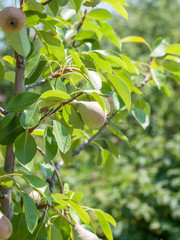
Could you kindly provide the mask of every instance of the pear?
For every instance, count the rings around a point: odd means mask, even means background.
[[[110,111],[109,111],[108,115],[111,115],[114,109],[114,103],[111,97],[107,96],[105,96],[105,97],[108,102],[110,107]]]
[[[78,237],[82,240],[99,240],[99,238],[93,233],[85,229],[79,225],[77,224],[76,223],[74,229],[77,231],[78,235]]]
[[[39,203],[41,200],[41,196],[39,192],[34,190],[32,190],[29,194],[29,196],[33,199],[34,203]]]
[[[98,128],[102,126],[106,121],[106,116],[103,110],[99,104],[95,101],[87,102],[89,101],[73,101],[72,104],[75,105],[75,106],[80,114],[83,121],[83,122],[91,128]]]
[[[0,26],[3,30],[4,31],[8,33],[13,33],[18,32],[24,27],[26,20],[26,16],[24,12],[20,9],[15,7],[5,7],[0,13]]]
[[[83,5],[87,7],[94,7],[100,3],[102,1],[100,0],[93,0],[89,1],[86,1]]]
[[[11,236],[13,228],[12,229],[12,225],[9,219],[0,211],[0,240],[4,240],[9,239],[10,235]]]

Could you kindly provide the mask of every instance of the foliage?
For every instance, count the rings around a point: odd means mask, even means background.
[[[132,36],[120,40],[118,36],[107,20],[112,19],[112,13],[98,6],[92,9],[83,7],[84,1],[50,1],[42,3],[29,0],[21,6],[26,15],[27,33],[26,28],[15,34],[8,34],[9,43],[15,52],[15,56],[4,56],[1,60],[1,80],[15,82],[15,95],[1,111],[0,128],[0,137],[1,151],[8,162],[6,145],[13,145],[16,159],[15,170],[8,174],[1,168],[0,181],[3,189],[12,187],[13,212],[15,216],[12,219],[13,228],[20,230],[14,231],[10,239],[20,239],[22,235],[26,239],[78,239],[75,224],[79,224],[88,230],[98,234],[102,238],[113,239],[110,225],[116,226],[114,218],[100,209],[108,211],[116,201],[112,214],[120,225],[126,221],[128,215],[132,233],[131,239],[142,238],[141,231],[136,232],[136,226],[141,229],[145,222],[149,222],[150,234],[162,234],[161,219],[151,219],[161,202],[155,202],[157,198],[164,194],[164,186],[160,180],[155,190],[152,183],[160,173],[157,168],[158,162],[152,162],[156,155],[155,146],[156,140],[149,146],[143,146],[142,134],[147,134],[150,118],[150,109],[151,99],[146,98],[146,91],[151,91],[151,86],[156,87],[159,95],[164,94],[169,95],[168,82],[172,79],[179,82],[179,67],[180,44],[170,44],[160,38],[155,41],[152,46],[142,37]],[[90,206],[83,206],[81,202],[84,181],[77,182],[75,174],[68,176],[72,182],[72,191],[67,184],[63,185],[56,167],[61,165],[64,172],[74,157],[91,144],[90,149],[95,147],[99,153],[92,151],[90,156],[97,159],[97,165],[103,166],[108,176],[112,173],[116,165],[116,170],[110,180],[110,190],[106,189],[102,191],[102,185],[96,181],[96,175],[88,180],[91,188],[98,183],[97,192],[82,201],[87,202]],[[97,101],[107,116],[111,108],[104,96],[110,96],[114,102],[114,112],[100,129],[92,129],[85,125],[78,111],[72,104],[73,100]],[[126,156],[119,161],[119,151],[116,144],[121,140],[130,142],[125,134],[130,135],[131,131],[127,129],[127,123],[135,119],[146,132],[142,133],[137,126],[139,143],[131,141],[131,145],[137,144],[135,151],[144,150],[145,156],[148,151],[152,151],[152,157],[146,158],[147,164],[139,158],[134,160],[132,165],[133,152],[126,151]],[[121,51],[121,46],[130,42],[137,42],[145,45],[149,50],[149,62],[133,61]],[[26,58],[25,88],[16,89],[18,77],[16,64],[20,69]],[[127,19],[126,1],[105,0],[123,16]],[[28,190],[37,190],[42,196],[41,202],[35,204],[28,194]],[[102,48],[101,41],[103,36],[116,47],[117,51]],[[93,197],[99,199],[100,203],[99,209],[95,206],[91,206]],[[83,171],[83,163],[78,161],[79,155],[75,166],[77,170]],[[54,194],[54,173],[58,179],[58,188]],[[122,239],[126,239],[126,226],[122,225]],[[173,185],[168,191],[169,196],[173,195]],[[114,232],[114,238],[120,234],[118,228]],[[114,186],[111,198],[106,197]],[[150,142],[156,134],[149,137]],[[90,168],[94,162],[89,161]],[[148,203],[152,199],[154,204]],[[38,160],[33,158],[38,155]],[[62,182],[66,181],[65,175]],[[9,71],[3,70],[9,67]],[[128,147],[123,144],[125,150]],[[151,162],[154,167],[150,168]]]

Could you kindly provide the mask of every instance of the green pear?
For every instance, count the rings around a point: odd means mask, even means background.
[[[33,199],[34,203],[40,204],[39,203],[41,200],[41,196],[39,192],[35,190],[32,190],[29,194],[29,196]]]
[[[12,225],[9,219],[0,211],[0,240],[4,240],[9,239],[10,235],[11,236],[13,228],[12,229]]]
[[[109,111],[108,115],[111,115],[114,109],[114,103],[111,97],[107,96],[105,96],[105,97],[108,102],[110,107],[110,111]]]
[[[24,12],[20,9],[15,7],[5,7],[0,13],[0,26],[4,32],[11,33],[19,32],[24,26],[26,22],[26,16]]]
[[[75,106],[80,114],[82,119],[85,124],[91,128],[98,128],[102,126],[106,121],[106,116],[103,110],[99,104],[98,102],[92,101],[91,102],[85,101],[73,101],[72,104],[75,105]]]

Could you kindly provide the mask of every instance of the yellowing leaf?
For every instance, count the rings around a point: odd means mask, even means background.
[[[128,37],[121,39],[122,44],[123,43],[132,42],[143,43],[147,45],[150,50],[151,50],[151,48],[149,44],[141,37],[135,36],[128,36]]]

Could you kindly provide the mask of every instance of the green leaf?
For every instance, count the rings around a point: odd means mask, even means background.
[[[13,181],[12,183],[12,178],[7,176],[7,172],[5,172],[3,168],[0,168],[0,177],[1,175],[0,182],[1,186],[4,186],[2,187],[7,188],[12,187]],[[2,176],[5,175],[4,177]]]
[[[22,5],[23,9],[24,12],[29,11],[39,11],[37,12],[42,13],[44,9],[45,9],[43,5],[35,1],[28,1],[26,2]]]
[[[138,108],[133,108],[132,110],[132,114],[135,118],[145,130],[149,125],[149,118],[147,114],[146,116],[146,114],[142,109]]]
[[[102,213],[109,223],[111,223],[115,228],[116,226],[116,222],[113,217],[109,214],[108,213],[102,212]]]
[[[31,161],[35,155],[37,150],[37,146],[35,141],[33,137],[26,131],[17,137],[15,141],[15,155],[20,163],[24,165],[25,165]]]
[[[126,64],[127,68],[130,73],[138,74],[138,72],[132,61],[130,60],[131,59],[126,56],[122,54],[120,55]]]
[[[106,138],[106,142],[108,146],[110,152],[112,152],[117,158],[119,155],[118,148],[111,140],[107,140]]]
[[[79,203],[83,198],[83,193],[79,192],[73,192],[70,198],[71,198],[71,200],[77,203]]]
[[[69,149],[65,154],[62,152],[60,152],[61,157],[66,166],[71,162],[71,149]]]
[[[103,161],[102,164],[104,165],[106,173],[108,176],[112,174],[114,170],[114,164],[115,164],[113,155],[108,150],[104,149],[101,151],[102,161]]]
[[[23,129],[21,125],[20,127],[20,122],[19,117],[15,116],[8,124],[7,126],[2,129],[1,128],[0,135],[0,144],[3,145],[8,145],[12,144],[18,135],[25,131],[24,128]]]
[[[6,73],[5,71],[4,79],[6,80],[14,83],[15,81],[15,73],[16,75],[15,71],[7,71]]]
[[[45,154],[46,152],[45,156],[45,160],[47,164],[49,162],[56,156],[57,152],[57,143],[51,130],[48,126],[44,131],[44,136]]]
[[[40,98],[45,99],[51,100],[59,102],[59,101],[61,102],[63,100],[67,100],[71,99],[70,95],[67,93],[62,91],[56,90],[49,90],[45,92],[40,96]]]
[[[122,99],[126,106],[128,110],[130,110],[131,104],[131,96],[130,91],[127,85],[122,79],[117,76],[109,74],[107,76],[108,78],[111,82],[117,91],[119,95]]]
[[[107,127],[111,132],[122,140],[128,143],[129,143],[129,141],[126,135],[123,134],[117,127],[107,126]]]
[[[63,239],[62,235],[59,229],[52,224],[49,224],[48,229],[48,236],[49,238],[47,239],[54,240],[58,240],[56,239],[60,240],[64,240]]]
[[[29,197],[27,193],[23,192],[22,191],[23,203],[24,203],[25,217],[28,229],[31,233],[33,233],[37,225],[38,219],[38,214],[37,209],[35,205],[33,200]]]
[[[117,70],[115,69],[114,71],[118,77],[120,77],[127,85],[131,93],[133,90],[133,86],[130,75],[126,72],[122,70]]]
[[[15,113],[8,113],[8,114],[1,118],[0,121],[0,129],[3,129],[4,128],[11,122],[15,115]]]
[[[34,82],[36,82],[36,81],[40,76],[43,71],[44,70],[47,63],[47,61],[45,60],[41,60],[41,57],[38,61],[38,62],[27,77],[25,79],[25,84],[30,84]]]
[[[39,166],[39,167],[42,172],[45,179],[46,179],[51,176],[52,176],[52,175],[54,171],[54,170],[53,166],[47,163],[47,164],[40,163]]]
[[[52,78],[54,79],[51,79],[50,84],[53,90],[59,90],[60,91],[67,92],[67,89],[63,82],[56,78]]]
[[[102,70],[104,72],[108,73],[112,73],[111,65],[108,63],[103,55],[99,53],[90,52],[89,54],[94,61],[94,63],[99,71],[99,69]]]
[[[70,0],[70,2],[72,6],[75,10],[77,12],[78,12],[80,8],[83,1],[84,0]]]
[[[90,11],[87,15],[87,17],[97,20],[107,20],[112,18],[112,14],[107,10],[103,9],[94,9]]]
[[[125,1],[125,0],[116,1],[114,0],[115,1],[109,0],[102,0],[103,2],[107,2],[121,15],[127,20],[128,20],[128,14],[126,10],[122,5],[128,6],[128,5]]]
[[[101,210],[97,209],[94,210],[94,211],[98,219],[102,229],[104,233],[108,240],[113,240],[113,238],[110,226],[106,218]]]
[[[68,200],[69,205],[72,207],[72,208],[78,215],[84,223],[88,225],[90,221],[90,218],[87,212],[82,209],[79,205],[71,200]]]
[[[21,213],[17,215],[14,215],[11,221],[12,225],[13,225],[13,229],[15,229],[12,233],[11,238],[10,236],[9,240],[22,240],[22,235],[25,240],[26,238],[29,234],[29,230],[28,230],[26,222],[25,215],[24,213]]]
[[[155,41],[155,42],[152,47],[151,57],[161,57],[165,55],[166,54],[165,51],[166,47],[167,49],[168,44],[165,39],[159,38]]]
[[[4,75],[4,68],[1,62],[0,63],[0,81],[3,81],[5,73]]]
[[[41,115],[40,111],[39,106],[38,104],[35,104],[31,106],[25,110],[23,112],[20,117],[20,122],[23,127],[27,128],[31,128],[35,126],[39,121],[41,119]]]
[[[84,31],[77,33],[74,39],[80,41],[91,39],[97,39],[96,33],[93,31],[88,30],[84,30]]]
[[[25,92],[21,93],[13,97],[9,102],[7,106],[7,110],[14,112],[21,112],[33,104],[38,99],[40,95],[32,92]]]
[[[46,48],[49,53],[52,54],[58,59],[63,62],[65,61],[65,54],[64,47],[58,35],[53,34],[52,32],[48,32],[40,30],[40,31],[36,29],[36,32],[40,39],[42,41]]]
[[[13,33],[8,34],[8,37],[10,44],[15,51],[19,54],[25,57],[29,54],[31,47],[29,39],[27,35],[27,29],[25,26],[21,31]]]
[[[82,120],[80,115],[74,107],[70,105],[65,105],[63,108],[63,117],[66,123],[71,127],[78,129],[83,129],[84,125],[83,121]]]
[[[97,90],[101,89],[102,85],[102,81],[98,73],[94,71],[87,70],[88,75],[91,82],[96,90]]]
[[[173,44],[169,46],[165,49],[166,54],[167,53],[176,55],[180,55],[180,44]]]
[[[61,152],[65,154],[70,148],[71,146],[71,136],[66,128],[59,122],[54,120],[53,123],[53,132],[58,145],[58,147],[61,151]]]
[[[101,26],[100,30],[108,39],[109,40],[116,46],[119,48],[120,48],[120,43],[118,38],[115,32],[114,31],[113,27],[109,24],[101,21],[99,21],[99,25]]]
[[[83,64],[78,54],[79,53],[74,52],[73,50],[69,50],[69,52],[71,55],[75,63],[80,70],[83,66]]]
[[[170,71],[174,73],[175,72],[176,73],[180,73],[180,63],[178,62],[177,62],[166,60],[163,64],[164,68],[165,68]]]
[[[67,20],[73,17],[75,14],[76,13],[74,9],[64,9],[61,11],[61,15],[64,20]]]
[[[156,84],[159,89],[161,89],[164,84],[165,84],[166,76],[167,75],[165,75],[160,71],[157,69],[152,69],[152,67],[150,71],[152,76],[152,77]]]
[[[58,203],[64,208],[68,205],[68,202],[65,200],[68,200],[68,197],[62,194],[52,194],[52,197],[54,200],[55,201]]]
[[[29,234],[26,238],[26,240],[47,240],[47,229],[44,222],[42,222],[38,224],[34,232],[32,233],[34,234]]]

